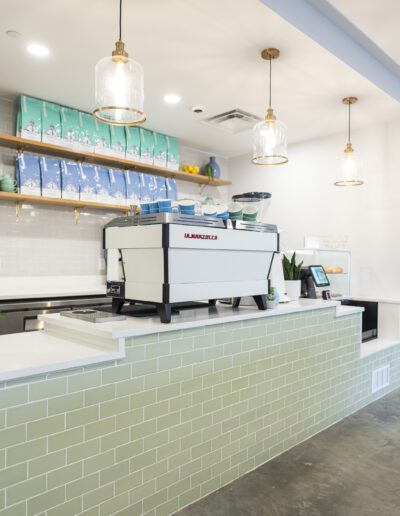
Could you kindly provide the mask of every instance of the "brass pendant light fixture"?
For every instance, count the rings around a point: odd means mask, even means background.
[[[104,57],[95,66],[95,99],[96,107],[93,113],[96,118],[104,122],[114,125],[128,126],[141,124],[147,119],[144,110],[144,79],[142,66],[137,62],[129,58],[122,40],[122,0],[119,1],[119,37],[111,56]]]
[[[253,131],[253,152],[252,163],[259,165],[280,165],[288,162],[287,153],[287,130],[285,125],[281,122],[277,120],[272,107],[272,61],[276,59],[280,56],[280,51],[275,48],[266,48],[261,53],[262,59],[269,61],[269,106],[264,120],[255,125]]]
[[[348,140],[344,152],[344,156],[338,159],[337,175],[337,179],[334,184],[336,186],[358,186],[363,185],[363,181],[359,177],[361,165],[358,159],[354,154],[354,150],[351,141],[351,106],[358,101],[357,97],[346,97],[342,99],[342,103],[348,106]]]

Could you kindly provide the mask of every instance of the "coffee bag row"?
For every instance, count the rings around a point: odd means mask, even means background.
[[[176,180],[170,178],[156,177],[152,175],[79,163],[71,161],[20,153],[17,158],[16,169],[16,175],[18,191],[22,194],[45,196],[47,197],[125,205],[137,204],[141,200],[147,201],[170,198],[176,200],[177,196]]]
[[[17,123],[17,135],[23,138],[64,146],[80,151],[103,154],[175,170],[179,170],[179,146],[176,138],[157,133],[140,127],[130,126],[125,127],[110,125],[99,121],[90,114],[42,100],[22,95],[19,100]]]

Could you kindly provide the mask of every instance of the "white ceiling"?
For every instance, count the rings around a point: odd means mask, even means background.
[[[398,64],[400,65],[399,26],[400,20],[400,2],[397,0],[364,1],[366,0],[329,0],[329,3],[335,8],[354,25],[365,34],[384,52]]]
[[[272,46],[280,47],[282,56],[273,66],[273,105],[279,118],[287,124],[290,143],[346,130],[346,108],[339,103],[342,96],[355,95],[361,99],[353,112],[353,127],[400,116],[400,107],[397,102],[263,5],[259,0],[124,0],[123,36],[128,53],[143,65],[145,73],[145,109],[148,116],[146,127],[179,137],[185,144],[225,156],[232,156],[249,152],[251,147],[251,132],[232,135],[199,123],[200,119],[238,107],[262,117],[265,111],[267,94],[267,69],[259,54],[262,48]],[[24,93],[90,111],[94,102],[94,67],[97,60],[110,53],[117,38],[117,0],[70,0],[62,2],[51,0],[2,0],[2,15],[0,19],[0,95],[7,96]],[[25,48],[28,41],[41,42],[49,46],[51,53],[47,59],[38,60],[27,54]],[[165,93],[178,93],[183,99],[179,105],[166,105],[162,100]],[[205,105],[207,111],[202,115],[192,114],[190,107],[197,104]],[[18,30],[24,37],[16,40],[5,35],[7,30]]]

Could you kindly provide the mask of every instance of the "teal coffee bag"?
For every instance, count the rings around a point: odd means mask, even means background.
[[[169,136],[167,136],[167,168],[174,170],[178,170],[179,168],[179,147],[177,138]]]
[[[61,145],[61,129],[60,106],[57,104],[45,101],[42,101],[42,134],[41,138],[43,142],[57,145]]]
[[[69,147],[79,151],[79,133],[80,129],[79,120],[79,114],[77,110],[71,108],[65,107],[61,107],[60,111],[61,115],[61,142],[63,146]]]
[[[100,154],[106,155],[110,155],[111,136],[110,133],[110,125],[102,122],[94,118],[94,126],[95,130],[94,137],[94,152]]]
[[[111,142],[111,148],[110,155],[121,158],[125,159],[126,145],[125,129],[123,126],[119,126],[112,125],[110,126]]]
[[[79,112],[79,132],[78,136],[79,142],[79,147],[81,151],[88,152],[94,152],[95,142],[95,124],[93,115],[83,112]]]
[[[126,159],[134,161],[140,161],[140,130],[138,127],[130,126],[125,127],[126,139]]]
[[[165,168],[167,165],[167,139],[165,135],[154,132],[154,165]]]
[[[153,132],[140,127],[140,140],[141,144],[140,155],[140,162],[148,164],[154,164],[154,139]]]
[[[27,96],[21,95],[19,99],[19,103],[17,119],[17,136],[32,140],[41,141],[42,129],[42,101]]]

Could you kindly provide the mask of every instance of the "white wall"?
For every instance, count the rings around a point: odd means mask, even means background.
[[[355,150],[362,159],[365,184],[361,187],[343,188],[332,186],[336,176],[336,160],[343,150],[346,140],[346,133],[293,145],[289,149],[289,165],[271,168],[251,165],[249,155],[237,157],[229,161],[230,178],[233,182],[231,193],[242,193],[246,191],[269,191],[272,195],[269,222],[278,224],[280,230],[287,232],[290,247],[303,248],[305,235],[326,236],[348,236],[348,247],[352,253],[352,294],[400,299],[400,270],[399,266],[400,246],[398,231],[400,220],[400,121],[375,126],[371,119],[371,125],[362,130],[354,131],[352,139]]]

